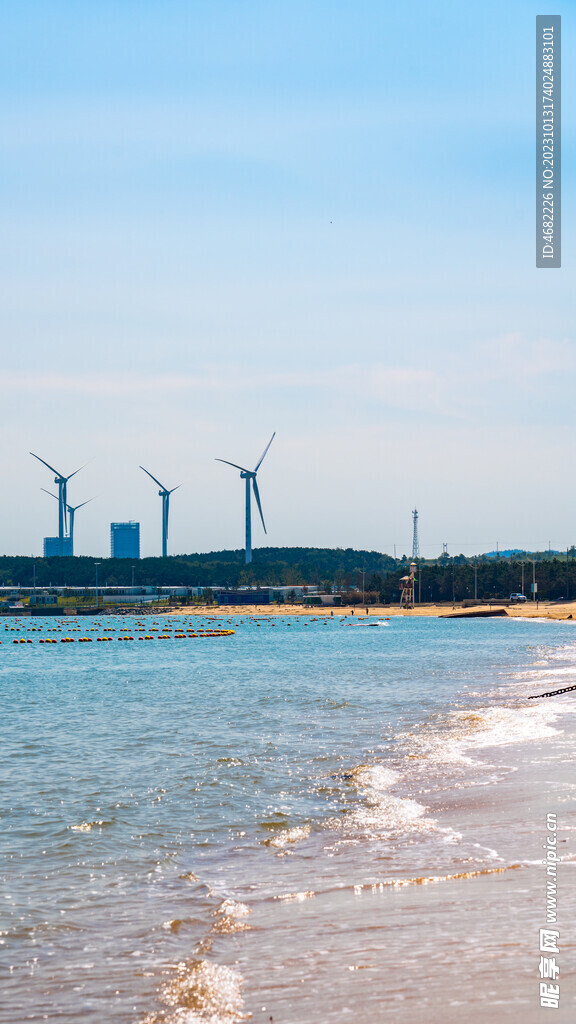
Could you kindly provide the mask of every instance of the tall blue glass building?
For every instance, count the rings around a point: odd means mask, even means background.
[[[122,523],[110,523],[110,546],[111,558],[123,558],[140,559],[140,525],[138,522],[131,521]]]

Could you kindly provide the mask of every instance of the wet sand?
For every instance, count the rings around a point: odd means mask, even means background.
[[[552,1015],[559,1024],[568,1024],[576,1019],[576,980],[574,959],[576,908],[574,822],[571,808],[574,792],[573,759],[576,740],[574,717],[568,715],[558,727],[564,737],[482,750],[481,759],[497,767],[500,780],[429,797],[430,809],[441,825],[456,829],[468,846],[478,844],[480,861],[491,850],[491,867],[462,863],[455,845],[453,871],[443,875],[423,870],[421,877],[390,884],[400,868],[375,849],[375,884],[296,894],[292,899],[252,901],[251,930],[243,935],[233,958],[223,957],[243,978],[244,1010],[255,1024],[275,1022],[336,1024],[342,1020],[413,1024],[485,1024],[489,1020],[538,1024],[550,1018],[550,1010],[539,1006],[539,929],[546,926],[545,903],[546,872],[542,862],[547,813],[556,813],[560,856],[557,925],[559,931],[560,1007]]]

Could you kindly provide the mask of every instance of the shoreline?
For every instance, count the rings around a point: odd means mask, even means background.
[[[304,616],[309,618],[354,617],[363,620],[370,618],[385,619],[398,616],[407,617],[450,617],[452,612],[469,613],[459,616],[474,618],[476,613],[502,608],[508,617],[520,618],[576,621],[576,600],[559,604],[544,602],[506,605],[495,602],[464,608],[460,603],[421,604],[409,609],[401,608],[397,605],[347,606],[327,606],[277,605],[177,606],[158,613],[163,615],[194,616],[213,618],[228,618],[240,615],[246,617]],[[154,614],[140,609],[132,613],[137,615]]]
[[[561,674],[574,665],[573,644],[563,654],[554,638],[548,655],[544,633],[570,635],[558,627],[452,628],[395,625],[387,609],[371,608],[371,624],[386,616],[390,629],[362,636],[360,616],[347,617],[348,609],[297,609],[302,617],[279,623],[265,606],[174,611],[178,621],[157,614],[161,633],[186,625],[246,623],[247,642],[199,651],[132,647],[85,648],[92,670],[74,647],[60,647],[65,661],[47,669],[28,646],[23,669],[5,674],[4,691],[12,709],[5,763],[23,766],[15,776],[15,823],[30,836],[27,861],[15,866],[15,925],[8,943],[16,967],[7,987],[6,1013],[73,1013],[80,999],[90,1022],[109,1012],[123,1021],[174,1024],[199,1004],[207,1017],[240,1020],[249,1013],[253,1023],[340,1024],[357,1004],[366,1019],[393,1024],[460,1024],[463,1014],[474,1024],[493,1016],[504,1024],[540,1024],[538,946],[546,882],[541,853],[547,812],[557,812],[562,853],[571,854],[570,810],[575,718],[565,734],[477,750],[475,740],[496,725],[487,686],[507,712],[553,670]],[[568,974],[574,900],[568,889],[573,865],[562,866],[559,911],[562,1015],[573,1003],[574,985]],[[462,702],[459,685],[448,683],[441,703],[427,703],[451,668],[468,680],[461,656],[471,640],[486,668]],[[470,756],[486,762],[481,771],[451,771],[454,740],[460,743],[460,731],[474,743]],[[485,644],[505,633],[514,650],[503,677]],[[39,780],[42,821],[22,788],[30,778]],[[407,646],[425,686],[410,690],[405,653]],[[63,754],[77,762],[80,750],[84,770],[62,781]],[[135,615],[100,625],[135,633]],[[553,708],[529,704],[531,718],[548,719]],[[61,906],[69,912],[77,930],[62,929]],[[389,752],[400,775],[394,780],[386,771]],[[39,706],[46,744],[37,743]],[[444,728],[452,710],[462,729]],[[231,1013],[243,982],[244,1005]],[[32,872],[37,881],[31,906],[28,883]],[[434,818],[435,828],[418,830],[425,817]],[[92,863],[102,863],[101,881],[95,880]],[[28,970],[31,953],[38,954],[38,969]],[[404,695],[414,711],[397,709]],[[57,881],[66,877],[65,904]],[[348,814],[349,826],[341,827],[340,810]]]
[[[307,875],[303,859],[301,891],[270,899],[252,899],[250,889],[234,893],[252,909],[251,926],[234,947],[218,936],[214,947],[218,963],[240,972],[244,988],[243,1011],[257,1024],[287,1017],[295,1024],[313,1021],[320,1001],[324,1024],[336,1024],[354,1003],[362,1005],[364,1017],[392,1024],[419,1024],[420,1020],[458,1024],[464,1006],[470,1024],[482,1024],[492,1015],[506,1023],[540,1024],[546,1013],[539,1005],[539,929],[545,925],[546,872],[541,853],[549,813],[557,815],[561,858],[559,873],[562,885],[557,924],[561,934],[560,961],[567,966],[562,980],[559,1021],[573,1020],[574,980],[568,971],[568,950],[573,930],[574,901],[569,884],[575,860],[571,842],[572,821],[567,804],[573,791],[571,767],[576,734],[573,715],[560,708],[550,735],[464,747],[477,766],[476,778],[443,785],[441,779],[430,789],[426,778],[402,795],[426,804],[426,811],[454,841],[446,846],[446,867],[429,863],[425,849],[418,877],[404,878],[402,854],[384,841],[372,842],[374,872],[372,884],[357,872],[347,873],[346,884],[335,887]],[[287,937],[287,951],[274,940],[278,933]],[[509,699],[503,690],[501,703],[507,708]]]

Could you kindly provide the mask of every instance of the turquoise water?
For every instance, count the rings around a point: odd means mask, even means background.
[[[558,722],[574,708],[573,695],[537,703],[525,696],[575,682],[576,634],[572,624],[511,620],[474,621],[398,618],[371,628],[353,618],[220,619],[236,631],[230,636],[175,639],[179,626],[206,620],[170,618],[169,639],[144,642],[138,637],[166,635],[165,622],[114,618],[96,621],[8,620],[0,649],[3,736],[1,830],[3,897],[0,949],[4,979],[0,1021],[181,1022],[239,1020],[243,1011],[267,1021],[259,996],[269,982],[262,967],[266,955],[290,932],[292,957],[306,953],[298,944],[299,907],[319,921],[347,890],[360,894],[374,884],[407,885],[422,876],[451,876],[464,871],[480,872],[518,860],[519,851],[487,825],[461,830],[453,814],[443,819],[442,802],[457,792],[465,810],[468,791],[497,786],[511,769],[504,753],[516,743],[544,743],[557,752],[565,734]],[[290,982],[274,984],[276,1020],[306,1020],[308,1012]],[[318,1021],[340,1019],[338,981],[328,973],[315,996],[326,1005]],[[40,638],[91,637],[91,643],[41,645]],[[375,993],[386,989],[385,978],[370,976]],[[320,979],[323,971],[309,959],[310,977]],[[397,1019],[384,1009],[367,1019]],[[96,643],[98,635],[114,636],[114,643]],[[135,640],[118,643],[125,630]]]

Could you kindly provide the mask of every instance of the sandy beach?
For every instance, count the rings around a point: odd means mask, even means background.
[[[448,602],[440,604],[420,604],[408,609],[393,605],[352,606],[332,607],[327,606],[311,607],[295,604],[205,606],[177,606],[170,609],[166,614],[218,618],[228,618],[241,616],[258,617],[289,616],[303,616],[309,618],[338,617],[354,615],[359,618],[375,617],[379,619],[394,616],[416,617],[423,616],[449,616],[453,611],[470,613],[503,608],[508,616],[515,617],[560,620],[576,620],[576,601],[559,603],[532,602],[510,605],[501,605],[497,601],[466,608],[457,603]],[[140,608],[137,614],[143,614]]]

